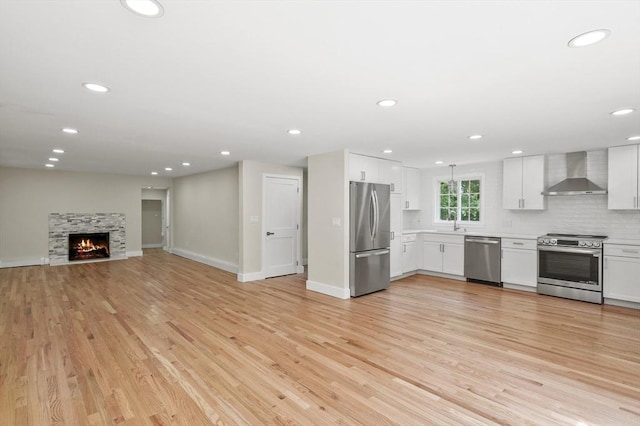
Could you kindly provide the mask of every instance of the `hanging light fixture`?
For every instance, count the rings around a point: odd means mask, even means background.
[[[451,169],[451,178],[448,182],[447,181],[448,185],[449,192],[457,192],[457,181],[454,180],[454,167],[456,167],[456,164],[450,164],[449,166]]]

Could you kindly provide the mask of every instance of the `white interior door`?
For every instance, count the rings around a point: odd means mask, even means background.
[[[298,178],[293,178],[265,176],[264,183],[264,237],[264,270],[266,278],[297,273],[298,236],[299,228],[299,192],[300,182]]]

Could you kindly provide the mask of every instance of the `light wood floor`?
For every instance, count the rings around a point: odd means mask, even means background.
[[[234,275],[153,249],[142,257],[119,261],[51,267],[47,266],[0,269],[0,425],[289,424],[435,424],[640,425],[640,311],[591,304],[417,275],[394,283],[389,290],[351,300],[340,300],[305,290],[305,277],[301,275],[243,284],[236,282]]]

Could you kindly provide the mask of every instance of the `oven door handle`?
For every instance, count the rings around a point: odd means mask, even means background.
[[[538,251],[542,251],[563,252],[579,254],[591,254],[597,257],[601,257],[601,250],[597,249],[585,249],[581,248],[563,247],[538,247]]]

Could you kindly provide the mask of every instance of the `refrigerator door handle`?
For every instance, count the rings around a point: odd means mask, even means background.
[[[356,254],[355,257],[358,258],[363,258],[388,254],[390,253],[390,250],[386,249],[384,250],[382,250],[364,253]]]
[[[377,192],[374,187],[372,191],[373,200],[374,208],[374,222],[372,240],[375,240],[377,236],[379,223],[379,209],[378,196]]]
[[[370,238],[373,243],[374,236],[375,216],[374,210],[375,212],[375,206],[374,202],[373,191],[370,193],[369,202],[369,224]]]

